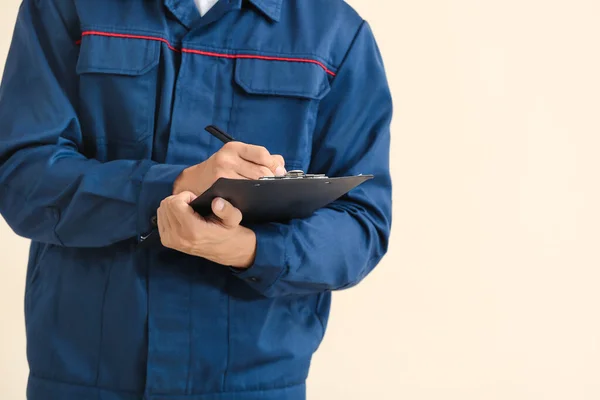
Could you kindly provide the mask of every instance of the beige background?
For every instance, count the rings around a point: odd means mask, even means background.
[[[392,151],[395,192],[395,223],[390,253],[375,273],[357,288],[335,295],[329,332],[313,363],[309,391],[310,399],[511,400],[563,399],[600,400],[600,227],[600,192],[598,182],[600,139],[600,53],[598,49],[600,4],[597,0],[550,1],[546,0],[451,0],[390,1],[352,0],[348,1],[372,24],[384,55],[396,104]],[[26,377],[23,298],[27,242],[18,238],[0,221],[1,276],[0,281],[0,399],[22,399]],[[18,0],[2,0],[0,7],[0,64],[8,48]]]

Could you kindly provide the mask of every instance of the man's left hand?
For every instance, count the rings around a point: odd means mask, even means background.
[[[204,217],[197,214],[189,205],[196,197],[192,192],[183,192],[182,193],[168,197],[162,201],[157,213],[159,230],[162,244],[166,247],[188,254],[204,258],[219,264],[240,268],[248,268],[254,261],[256,246],[256,237],[253,231],[240,225],[243,213],[228,202],[220,198],[213,199],[212,206],[214,216]]]

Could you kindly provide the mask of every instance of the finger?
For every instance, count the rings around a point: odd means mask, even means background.
[[[160,236],[163,238],[167,236],[167,232],[170,232],[170,227],[168,219],[166,218],[165,211],[165,206],[161,204],[161,205],[157,211],[157,223]]]
[[[282,155],[273,155],[271,156],[275,159],[279,166],[278,168],[275,172],[276,176],[281,176],[286,174],[287,172],[285,168],[285,161]]]
[[[187,225],[189,220],[193,217],[195,213],[193,209],[184,199],[178,198],[174,198],[169,205],[166,216],[168,219],[172,229],[176,230],[179,235],[183,234]]]
[[[215,181],[221,178],[234,179],[249,179],[237,172],[242,170],[238,165],[243,162],[247,162],[240,157],[239,154],[235,153],[225,162],[222,161],[223,159],[215,166],[214,173],[215,176],[214,181]]]
[[[253,163],[240,158],[235,168],[235,172],[240,175],[247,179],[251,179],[256,180],[262,177],[273,177],[274,173],[268,168],[264,166]]]
[[[255,169],[250,169],[250,175],[242,174],[250,179],[256,179],[256,176],[281,176],[286,174],[284,158],[280,155],[271,155],[265,147],[253,145],[240,142],[230,142],[224,146],[221,150],[215,154],[215,158],[218,164],[227,169],[230,169],[239,163],[239,159],[267,168],[271,172],[268,174],[264,170],[260,175],[256,175],[256,171],[252,172]]]
[[[247,161],[260,165],[264,166],[268,168],[275,174],[277,169],[280,165],[278,159],[273,157],[265,147],[253,145],[245,144],[243,146],[239,146],[239,153],[240,157]]]
[[[205,219],[194,211],[190,204],[197,196],[191,192],[181,192],[183,193],[171,197],[168,208],[169,214],[168,216],[171,226],[177,228],[179,234],[186,235],[192,227],[193,227],[199,222],[205,222]]]
[[[170,231],[172,232],[176,229],[180,228],[181,224],[177,216],[180,212],[178,204],[183,204],[187,207],[190,207],[179,199],[175,196],[171,196],[165,200],[165,206],[163,215],[168,224]]]
[[[205,219],[195,212],[188,203],[197,197],[192,193],[183,193],[180,195],[172,196],[166,210],[166,217],[173,229],[170,233],[168,242],[170,242],[172,248],[189,254],[190,248],[193,248],[198,240],[198,232],[202,231],[202,224],[206,223]]]
[[[165,225],[163,214],[164,210],[163,212],[162,206],[157,209],[157,218],[156,220],[158,229],[161,234],[164,229],[164,223]]]
[[[218,174],[220,179],[221,178],[234,179],[238,179],[247,180],[248,178],[242,175],[235,170],[228,170],[227,171],[223,171],[223,172]]]
[[[221,222],[224,226],[232,228],[237,227],[241,223],[242,219],[242,214],[240,210],[236,208],[229,202],[221,198],[215,198],[212,202],[212,210],[215,215],[221,219]]]
[[[189,191],[184,191],[174,196],[174,198],[185,203],[185,204],[189,204],[193,202],[197,197],[195,194]]]

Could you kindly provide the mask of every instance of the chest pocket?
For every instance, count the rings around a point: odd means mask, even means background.
[[[249,143],[264,146],[273,154],[280,154],[286,159],[286,169],[306,169],[310,160],[312,145],[312,135],[315,125],[319,101],[324,98],[330,89],[328,74],[319,66],[311,63],[248,59],[236,59],[234,94],[231,123],[231,130],[239,140]]]
[[[141,159],[149,157],[151,153],[158,74],[157,73],[160,54],[160,43],[155,41],[103,36],[83,36],[77,67],[79,78],[79,116],[83,131],[86,150],[94,152],[93,156],[102,160],[125,158]]]

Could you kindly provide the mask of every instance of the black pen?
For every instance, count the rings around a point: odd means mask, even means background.
[[[210,125],[205,128],[205,130],[225,144],[226,143],[230,142],[235,140],[235,139],[217,127],[213,125]]]

